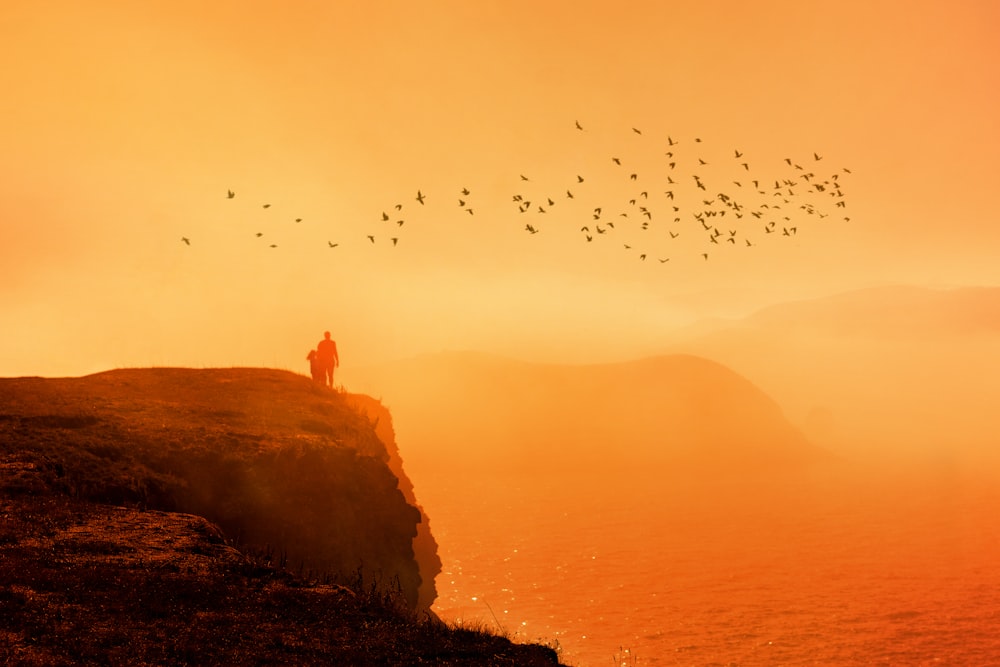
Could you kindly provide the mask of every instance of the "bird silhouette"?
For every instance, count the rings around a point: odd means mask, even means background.
[[[235,196],[235,192],[230,189],[231,190],[227,190],[227,198],[229,199],[233,199]]]
[[[425,197],[420,190],[418,190],[417,195],[415,199],[422,205],[424,204],[424,199]]]
[[[328,245],[330,248],[334,248],[338,246],[339,244],[340,243],[335,243],[328,241]]]
[[[262,208],[266,209],[271,207],[271,204],[267,203],[263,205]]]
[[[382,212],[382,214],[381,219],[384,221],[389,221],[390,219],[389,215],[385,212]]]
[[[575,121],[575,125],[576,129],[581,130],[583,130],[583,128],[579,122],[580,121]]]
[[[367,235],[367,237],[373,244],[375,243],[375,239],[374,235]]]
[[[186,237],[181,237],[182,242],[189,246],[190,244],[190,239]]]
[[[396,246],[398,242],[398,238],[396,237],[392,237],[391,240],[393,244],[393,246]]]

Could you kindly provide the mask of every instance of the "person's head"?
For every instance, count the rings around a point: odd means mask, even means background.
[[[329,339],[331,338],[331,334],[329,331],[325,331],[324,333],[324,337],[325,339]]]

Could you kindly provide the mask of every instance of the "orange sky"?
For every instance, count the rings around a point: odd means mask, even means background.
[[[652,2],[333,3],[223,2],[13,2],[0,8],[0,214],[4,238],[0,248],[0,375],[79,375],[118,366],[267,365],[305,372],[305,352],[330,328],[348,365],[449,348],[478,348],[537,360],[623,359],[655,351],[659,334],[704,315],[744,313],[776,301],[884,283],[1000,285],[1000,233],[994,199],[1000,172],[1000,50],[994,44],[1000,9],[995,2]],[[850,220],[798,216],[798,235],[781,243],[739,231],[756,246],[714,248],[706,261],[697,221],[686,216],[674,245],[664,235],[665,203],[659,201],[652,242],[635,215],[609,235],[587,244],[579,230],[595,201],[619,211],[639,185],[662,195],[668,135],[708,160],[714,185],[741,176],[731,154],[739,149],[766,179],[783,172],[785,156],[831,172],[851,168],[844,190]],[[521,192],[560,199],[531,235],[511,196]],[[570,202],[563,192],[585,172],[590,190]],[[456,203],[464,186],[472,216]]]

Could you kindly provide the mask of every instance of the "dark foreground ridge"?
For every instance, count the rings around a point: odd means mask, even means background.
[[[416,506],[393,445],[384,444],[387,414],[370,398],[336,394],[292,373],[260,369],[128,369],[77,378],[0,378],[0,651],[0,663],[34,665],[89,664],[146,664],[555,665],[558,657],[549,647],[516,644],[483,628],[451,628],[432,617],[423,578],[432,579],[440,566],[423,512]]]

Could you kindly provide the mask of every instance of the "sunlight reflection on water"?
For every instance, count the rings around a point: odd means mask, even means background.
[[[992,563],[1000,548],[1000,528],[994,518],[1000,505],[996,492],[972,493],[959,488],[922,487],[885,494],[880,489],[862,489],[856,496],[812,494],[774,502],[695,507],[681,496],[662,500],[659,489],[636,489],[627,501],[564,489],[519,489],[498,512],[496,498],[486,493],[474,504],[465,493],[460,507],[449,506],[444,495],[433,500],[437,507],[432,516],[450,584],[440,585],[436,610],[444,619],[478,619],[527,641],[558,642],[564,661],[581,667],[606,664],[623,646],[645,665],[890,664],[986,664],[1000,654],[1000,641],[992,630],[1000,624],[1000,577]],[[504,609],[496,619],[488,609]]]

